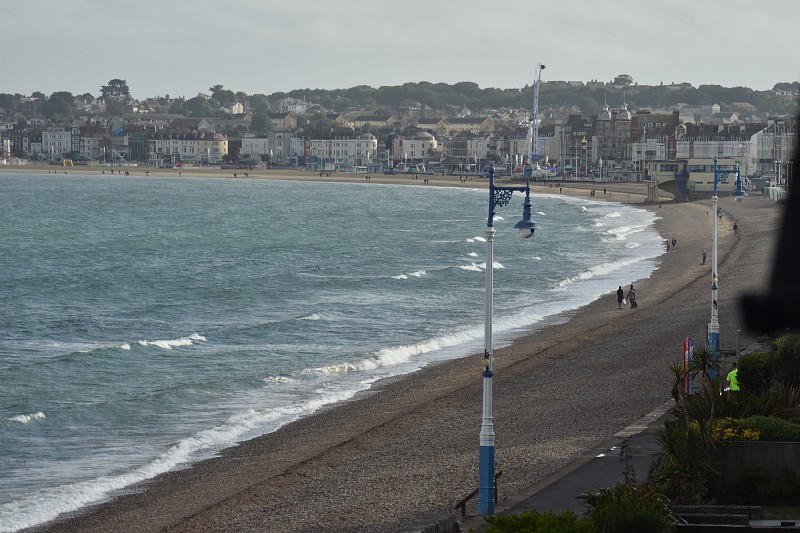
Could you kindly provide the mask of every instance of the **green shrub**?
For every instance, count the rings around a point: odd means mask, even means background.
[[[671,509],[669,500],[663,495],[654,491],[646,484],[619,483],[610,488],[602,488],[593,493],[589,493],[582,496],[590,506],[586,514],[587,518],[593,523],[595,532],[602,533],[613,533],[633,531],[640,533],[661,533],[673,531],[676,519]]]
[[[794,500],[800,499],[800,476],[795,472],[787,468],[782,469],[778,474],[774,474],[761,467],[751,465],[744,468],[741,474],[737,477],[729,495],[736,498],[777,501]]]
[[[774,350],[778,355],[780,357],[789,357],[800,358],[800,335],[795,334],[791,335],[785,335],[778,338],[774,341]]]
[[[506,515],[490,516],[485,518],[486,522],[490,524],[490,528],[482,530],[487,533],[507,533],[518,532],[541,533],[594,533],[594,528],[591,521],[580,519],[570,511],[566,511],[560,514],[555,514],[551,510],[542,514],[534,510],[515,515]]]
[[[754,352],[740,357],[738,364],[738,379],[741,391],[757,394],[768,387],[772,381],[773,361],[775,357],[769,352]]]
[[[706,439],[698,422],[693,420],[688,428],[681,420],[671,420],[667,419],[662,427],[658,428],[656,438],[662,452],[652,466],[648,478],[652,485],[675,503],[689,504],[700,503],[707,493],[709,480],[713,470],[710,455],[710,440]]]
[[[770,477],[767,471],[761,467],[749,465],[742,469],[742,473],[737,476],[730,496],[747,499],[755,499],[760,497],[761,487],[768,483]]]
[[[729,417],[716,419],[712,425],[711,438],[714,441],[756,441],[760,440],[760,432],[752,429],[752,428],[742,423],[741,419]]]
[[[775,381],[791,386],[800,386],[800,335],[784,335],[776,340],[774,345],[776,356],[773,366],[773,376]]]
[[[743,431],[750,430],[759,434],[758,440],[763,441],[771,441],[800,442],[800,424],[773,416],[752,416],[739,420],[739,428]]]

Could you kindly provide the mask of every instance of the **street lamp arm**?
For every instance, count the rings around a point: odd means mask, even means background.
[[[488,171],[489,175],[489,214],[487,223],[487,227],[493,227],[493,222],[496,208],[507,206],[512,198],[513,192],[522,192],[529,196],[530,192],[530,185],[515,187],[499,187],[494,185],[494,167],[490,167]]]
[[[495,187],[493,190],[493,207],[503,207],[509,204],[511,198],[514,191],[513,189]]]

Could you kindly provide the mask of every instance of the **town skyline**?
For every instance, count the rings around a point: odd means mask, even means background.
[[[166,95],[189,98],[219,83],[235,92],[264,95],[304,88],[330,90],[366,85],[373,87],[402,85],[407,82],[456,83],[469,80],[484,88],[518,89],[532,84],[536,63],[547,64],[543,80],[608,82],[624,72],[643,85],[684,83],[769,90],[776,84],[800,79],[800,38],[794,27],[800,4],[791,0],[775,0],[757,5],[741,0],[709,5],[682,0],[658,7],[627,0],[598,4],[589,1],[570,10],[568,19],[558,5],[535,5],[511,0],[500,9],[476,0],[426,2],[411,0],[400,7],[380,1],[346,0],[332,5],[315,0],[300,0],[289,5],[237,0],[221,5],[203,0],[162,4],[147,0],[135,3],[125,0],[109,4],[92,0],[74,0],[66,4],[37,0],[3,6],[6,42],[25,43],[15,52],[6,54],[0,93],[29,95],[38,90],[48,95],[58,91],[96,95],[108,79],[126,79],[136,100]]]
[[[151,95],[134,96],[135,92],[124,79],[117,78],[103,84],[95,91],[74,92],[63,88],[50,92],[37,89],[29,93],[23,93],[19,91],[0,91],[0,95],[4,94],[28,98],[42,94],[46,97],[67,92],[77,99],[87,93],[96,99],[102,99],[104,89],[109,87],[108,83],[119,83],[129,90],[129,99],[136,101],[143,101],[163,98],[189,100],[200,95],[212,96],[218,88],[235,95],[241,93],[249,97],[257,95],[270,97],[277,95],[283,96],[301,93],[333,93],[362,88],[378,90],[390,88],[400,88],[427,84],[452,87],[462,84],[475,84],[480,91],[497,89],[501,91],[530,89],[531,85],[520,87],[483,87],[470,80],[464,80],[451,84],[443,82],[417,81],[408,81],[392,86],[373,86],[362,84],[357,86],[333,89],[317,88],[296,88],[270,93],[249,93],[232,88],[220,83],[206,88],[202,88],[192,94],[180,95],[163,92]],[[638,82],[635,77],[625,73],[621,73],[608,80],[541,80],[542,86],[552,85],[563,86],[567,84],[571,86],[596,88],[605,85],[617,92],[621,92],[624,100],[625,84],[618,80],[629,76],[633,80],[627,89],[634,92],[638,89],[656,86]],[[685,81],[681,82],[661,83],[661,86],[673,87],[689,85],[693,89],[704,87],[719,87],[723,89],[738,89],[742,88],[763,93],[775,90],[776,86],[782,86],[781,93],[789,91],[800,92],[800,81],[777,80],[767,89],[760,90],[745,86],[727,87],[718,83],[711,83],[698,86]],[[302,101],[302,96],[295,96]]]

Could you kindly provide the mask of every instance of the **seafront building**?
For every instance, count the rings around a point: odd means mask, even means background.
[[[267,116],[268,132],[251,132],[254,117],[248,101],[231,107],[231,118],[195,118],[150,112],[146,101],[130,107],[131,111],[114,120],[100,117],[107,106],[88,102],[84,105],[86,115],[63,127],[41,119],[36,99],[24,97],[14,110],[18,118],[30,114],[26,119],[0,122],[0,164],[36,162],[96,165],[190,166],[247,164],[296,168],[314,171],[480,173],[491,164],[503,175],[519,175],[525,163],[531,159],[530,112],[524,109],[491,109],[472,111],[465,106],[437,110],[419,103],[372,111],[360,109],[345,113],[331,112],[301,100],[284,97]],[[792,170],[797,128],[796,117],[776,116],[758,119],[751,104],[734,104],[736,111],[721,111],[719,105],[693,106],[678,104],[668,110],[646,109],[631,110],[625,102],[618,106],[603,105],[601,113],[588,116],[573,108],[549,118],[547,113],[540,113],[538,128],[538,159],[553,179],[589,179],[599,181],[671,181],[679,194],[705,193],[707,178],[701,170],[714,158],[739,164],[743,175],[782,185]]]

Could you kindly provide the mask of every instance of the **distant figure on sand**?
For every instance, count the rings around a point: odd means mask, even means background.
[[[738,224],[734,223],[733,227],[734,235],[738,235]]]
[[[631,285],[626,297],[630,304],[632,310],[638,307],[638,305],[636,301],[636,297],[635,290],[632,284]]]
[[[706,250],[703,250],[702,253],[702,264],[706,264],[707,254]]]
[[[677,250],[677,243],[675,238],[673,238],[671,244],[672,244],[672,248],[673,252],[676,252]]]
[[[618,309],[622,309],[622,307],[624,296],[624,292],[621,286],[622,285],[620,285],[617,291]]]

